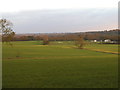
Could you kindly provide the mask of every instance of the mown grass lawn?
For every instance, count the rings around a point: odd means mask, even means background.
[[[117,88],[118,86],[118,56],[114,54],[112,54],[97,52],[88,50],[72,48],[74,44],[67,44],[66,42],[61,45],[55,43],[50,45],[41,45],[40,42],[36,41],[22,41],[18,42],[13,42],[13,47],[9,46],[10,45],[3,44],[3,88]]]

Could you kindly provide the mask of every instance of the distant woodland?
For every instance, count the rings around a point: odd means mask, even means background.
[[[27,34],[17,34],[14,36],[13,41],[28,41],[39,40],[43,40],[44,38],[48,38],[49,41],[71,41],[75,40],[78,36],[82,36],[84,40],[99,40],[97,41],[101,40],[110,39],[110,40],[119,42],[120,34],[120,29],[116,29],[114,30],[108,30],[100,31],[86,32],[69,33],[41,33]]]

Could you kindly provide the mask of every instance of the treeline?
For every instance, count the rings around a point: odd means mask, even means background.
[[[120,35],[120,29],[114,29],[116,30],[112,30],[106,31],[108,30],[94,32],[87,32],[84,34],[84,38],[87,40],[96,40],[94,39],[98,40],[102,40],[109,39],[115,41],[119,41]]]
[[[33,34],[29,35],[30,34],[15,35],[15,38],[14,36],[13,41],[27,41],[38,40],[42,40],[46,37],[47,37],[49,41],[72,41],[77,39],[79,37],[77,36],[82,36],[84,40],[102,40],[109,39],[113,41],[119,41],[120,35],[120,30],[118,29],[114,30],[112,30],[106,31],[107,30],[103,31],[93,32],[88,32],[80,33],[82,32],[78,33],[59,33],[45,34],[35,34],[31,35]]]

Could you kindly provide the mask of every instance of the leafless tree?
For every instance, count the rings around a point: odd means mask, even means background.
[[[9,21],[5,19],[0,19],[0,31],[2,35],[2,41],[5,42],[9,42],[10,44],[10,40],[11,42],[13,38],[15,34],[15,33],[12,29],[13,24]]]
[[[79,49],[83,49],[83,48],[85,44],[84,40],[82,36],[78,36],[76,39],[75,44]]]
[[[49,44],[49,40],[47,35],[44,35],[43,38],[43,45],[48,45]]]

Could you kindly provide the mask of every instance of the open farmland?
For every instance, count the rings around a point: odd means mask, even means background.
[[[95,51],[107,53],[120,54],[120,52],[118,50],[119,45],[115,44],[99,44],[95,43],[91,43],[87,45],[86,44],[85,49],[86,49]]]
[[[74,48],[73,42],[69,41],[63,42],[61,41],[51,42],[50,45],[41,45],[41,42],[37,41],[21,41],[17,42],[13,42],[13,46],[12,47],[8,45],[4,44],[3,45],[3,88],[117,88],[118,86],[118,55],[109,53],[97,52],[94,50],[99,49],[105,51],[115,52],[118,53],[118,46],[116,45],[92,44],[85,46],[85,49],[80,49]]]

